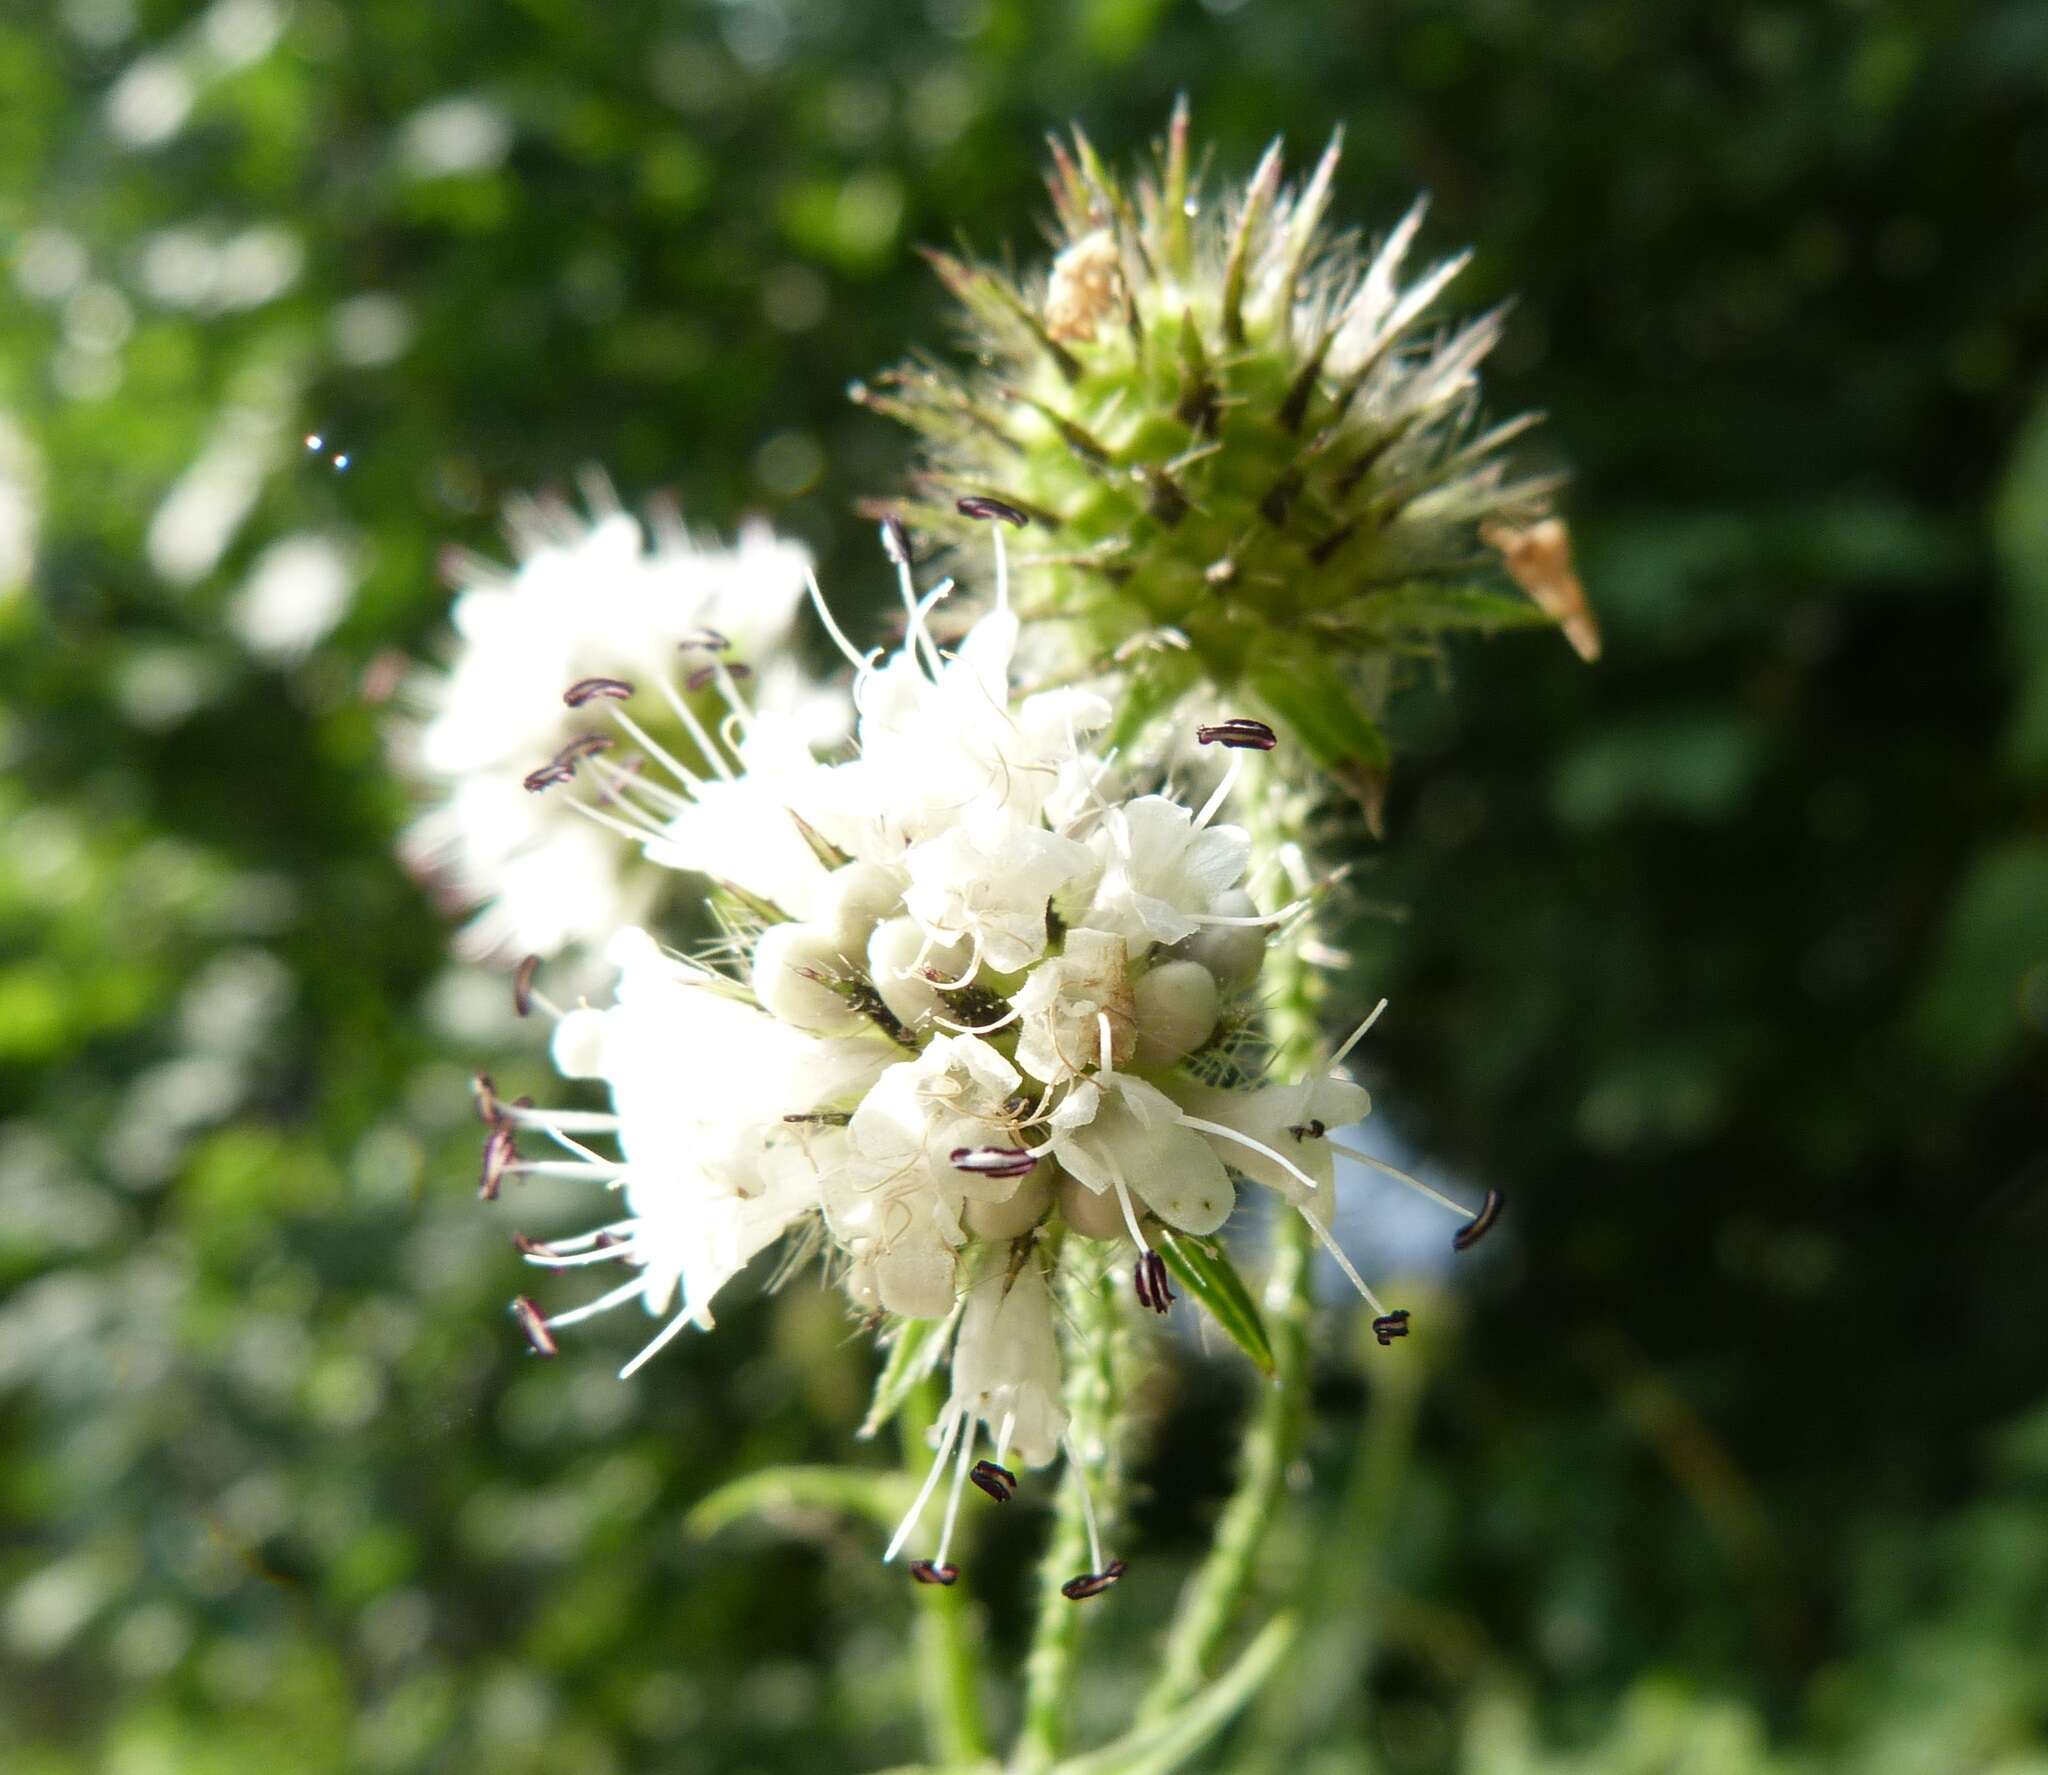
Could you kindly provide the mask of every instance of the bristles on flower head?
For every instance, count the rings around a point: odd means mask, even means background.
[[[1162,708],[1195,686],[1245,695],[1300,743],[1302,757],[1369,793],[1386,771],[1379,682],[1459,632],[1554,618],[1590,658],[1591,615],[1560,557],[1547,477],[1512,475],[1501,452],[1529,421],[1483,425],[1478,371],[1501,334],[1499,309],[1453,325],[1435,317],[1470,256],[1458,253],[1408,275],[1426,208],[1418,201],[1370,254],[1328,220],[1342,153],[1334,138],[1304,183],[1290,187],[1277,140],[1240,188],[1204,193],[1179,108],[1155,167],[1127,186],[1076,130],[1072,148],[1052,142],[1056,253],[1044,274],[1023,276],[937,252],[926,255],[968,318],[972,366],[956,373],[921,360],[860,387],[858,398],[918,432],[922,497],[901,507],[904,520],[946,542],[990,518],[1032,523],[1049,541],[1016,563],[1036,609],[1059,616],[1044,645],[1061,669],[1120,670],[1145,706]],[[1125,651],[1135,637],[1167,628],[1181,638],[1189,660]],[[1535,602],[1504,595],[1510,574]]]

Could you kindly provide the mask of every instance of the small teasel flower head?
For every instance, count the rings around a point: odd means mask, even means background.
[[[657,769],[628,774],[609,751],[579,758],[553,793],[594,831],[626,840],[708,897],[727,934],[700,958],[679,957],[639,927],[612,938],[613,1003],[558,1009],[539,963],[519,968],[515,997],[553,1018],[556,1067],[608,1090],[608,1109],[546,1110],[478,1085],[487,1196],[532,1176],[583,1179],[608,1202],[602,1224],[577,1237],[519,1246],[538,1268],[620,1267],[624,1279],[563,1311],[537,1299],[516,1310],[521,1325],[550,1339],[607,1308],[637,1304],[662,1322],[624,1369],[628,1375],[689,1326],[710,1327],[716,1294],[770,1246],[822,1254],[856,1311],[880,1324],[925,1323],[932,1366],[950,1354],[951,1387],[924,1487],[888,1551],[906,1549],[944,1486],[936,1550],[912,1571],[944,1584],[966,1487],[1007,1503],[1028,1471],[1068,1453],[1060,1316],[1053,1304],[1054,1267],[1085,1251],[1096,1267],[1130,1265],[1132,1307],[1165,1314],[1191,1287],[1180,1240],[1210,1240],[1231,1213],[1241,1179],[1271,1189],[1329,1245],[1336,1141],[1370,1106],[1336,1057],[1307,1080],[1263,1081],[1242,1047],[1268,941],[1292,939],[1303,902],[1262,910],[1252,892],[1252,840],[1221,817],[1237,777],[1271,763],[1260,746],[1220,748],[1221,776],[1198,806],[1164,790],[1136,793],[1097,744],[1111,708],[1085,688],[1013,693],[1018,620],[1001,596],[949,653],[927,621],[947,587],[920,588],[897,550],[907,636],[888,656],[853,650],[812,585],[818,613],[854,664],[855,746],[821,758],[794,717],[756,709],[729,675],[719,682],[727,714],[704,738],[701,770],[652,750]],[[593,693],[581,711],[636,737],[628,703]],[[1097,1550],[1077,1598],[1099,1594],[1121,1569]]]
[[[905,510],[912,525],[945,542],[999,511],[1032,525],[1013,555],[1026,608],[1045,617],[1055,671],[1092,670],[1127,681],[1114,742],[1127,743],[1161,711],[1196,693],[1250,706],[1295,741],[1294,759],[1333,773],[1373,806],[1389,763],[1377,720],[1390,677],[1438,651],[1448,634],[1554,619],[1589,658],[1598,641],[1544,477],[1513,474],[1503,452],[1531,419],[1484,420],[1478,371],[1502,332],[1502,310],[1447,321],[1441,303],[1466,254],[1403,277],[1425,217],[1419,201],[1370,252],[1327,222],[1340,155],[1334,140],[1303,183],[1288,185],[1277,142],[1241,188],[1205,191],[1192,163],[1186,104],[1176,108],[1155,167],[1133,184],[1117,177],[1076,129],[1071,149],[1055,139],[1049,178],[1058,248],[1047,269],[1022,277],[936,251],[927,256],[962,308],[972,368],[954,371],[923,358],[854,388],[855,399],[912,427],[921,442],[920,498]],[[1255,720],[1223,743],[1257,744]]]
[[[603,482],[591,483],[587,517],[560,499],[520,501],[508,513],[516,564],[510,570],[464,554],[451,558],[453,635],[443,670],[417,672],[403,695],[393,752],[425,804],[401,842],[402,854],[454,909],[475,909],[459,947],[473,957],[504,962],[593,942],[652,911],[661,880],[563,805],[560,791],[602,751],[616,748],[608,769],[640,770],[653,748],[702,764],[696,728],[725,714],[725,702],[710,679],[748,672],[748,659],[778,647],[804,595],[808,553],[755,523],[730,547],[695,538],[666,511],[644,523],[623,509]],[[786,662],[749,686],[756,699],[775,707],[810,707],[825,732],[840,719]],[[628,706],[645,744],[606,718],[612,705]]]

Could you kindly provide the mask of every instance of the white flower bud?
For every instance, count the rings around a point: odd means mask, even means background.
[[[841,945],[830,933],[808,924],[788,923],[767,927],[757,942],[752,963],[752,984],[761,1006],[782,1022],[817,1034],[840,1035],[853,1033],[865,1026],[865,1018],[828,982],[852,972]]]
[[[1257,978],[1267,948],[1268,930],[1262,925],[1206,925],[1168,951],[1172,956],[1201,963],[1225,991],[1241,988]],[[1208,909],[1216,916],[1256,918],[1259,909],[1248,891],[1233,889],[1219,896]]]
[[[962,941],[927,948],[928,938],[922,927],[911,917],[895,917],[877,924],[867,944],[866,955],[869,977],[890,1011],[909,1028],[918,1029],[946,1010],[936,986],[921,974],[920,965],[938,970],[947,981],[960,978],[972,957],[969,945]]]
[[[969,1230],[980,1239],[999,1241],[1017,1238],[1035,1226],[1052,1204],[1051,1184],[1036,1174],[1023,1181],[1005,1202],[969,1200],[964,1207],[964,1220]],[[1049,1161],[1040,1161],[1039,1172],[1051,1170]]]
[[[587,1006],[568,1012],[557,1025],[551,1042],[551,1056],[558,1071],[567,1078],[590,1078],[602,1076],[604,1072],[606,1012]]]
[[[1215,977],[1198,962],[1172,959],[1155,967],[1137,982],[1134,992],[1138,1032],[1136,1063],[1140,1069],[1160,1069],[1172,1065],[1206,1043],[1217,1026],[1220,997]]]
[[[1093,1191],[1064,1172],[1059,1172],[1057,1182],[1057,1193],[1061,1216],[1073,1231],[1085,1237],[1107,1240],[1128,1239],[1128,1234],[1119,1204],[1111,1190]]]
[[[852,862],[830,874],[819,897],[813,922],[833,935],[849,956],[864,955],[872,932],[879,923],[901,911],[902,884],[895,872],[874,863]]]

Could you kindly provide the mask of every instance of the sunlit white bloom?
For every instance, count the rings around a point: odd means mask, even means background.
[[[1196,809],[1167,793],[1130,794],[1110,761],[1086,746],[1099,709],[1014,695],[1007,674],[1016,625],[1001,603],[946,654],[905,575],[907,639],[895,655],[854,660],[859,727],[849,754],[823,755],[721,678],[724,707],[694,769],[675,758],[628,777],[602,752],[575,748],[550,765],[541,792],[592,832],[633,839],[655,863],[697,875],[715,896],[729,935],[702,963],[674,958],[637,930],[614,940],[615,1003],[564,1015],[554,1045],[561,1070],[607,1083],[612,1110],[579,1116],[493,1106],[486,1184],[533,1169],[586,1176],[621,1195],[626,1213],[586,1239],[536,1251],[542,1263],[627,1262],[632,1280],[562,1314],[520,1309],[538,1344],[563,1324],[636,1299],[667,1322],[629,1367],[695,1322],[736,1271],[786,1233],[816,1240],[857,1308],[896,1319],[937,1321],[952,1356],[952,1395],[934,1431],[935,1464],[890,1553],[906,1545],[950,1462],[953,1476],[935,1558],[912,1565],[923,1582],[952,1582],[947,1556],[965,1484],[1005,1497],[1016,1482],[1003,1460],[1050,1461],[1063,1438],[1058,1321],[1046,1277],[1063,1231],[1128,1254],[1136,1299],[1164,1313],[1179,1240],[1213,1236],[1233,1212],[1237,1177],[1268,1187],[1331,1243],[1332,1129],[1367,1113],[1366,1093],[1330,1068],[1306,1081],[1262,1082],[1238,1044],[1266,940],[1298,907],[1261,912],[1246,887],[1250,839],[1216,820],[1233,773]],[[631,742],[643,693],[624,683],[593,708]],[[539,1161],[511,1150],[522,1130],[550,1136],[571,1158]],[[1114,1580],[1098,1549],[1076,1597]],[[1406,1329],[1359,1281],[1390,1337]]]
[[[1093,863],[1086,845],[995,812],[951,828],[908,851],[903,862],[911,884],[904,897],[905,908],[935,942],[962,942],[994,971],[1006,973],[1024,969],[1044,955],[1048,939],[1047,910],[1054,898],[1090,872]]]
[[[1251,856],[1249,836],[1239,827],[1204,825],[1190,809],[1164,795],[1149,795],[1107,810],[1089,842],[1101,863],[1103,878],[1090,914],[1096,923],[1135,942],[1176,942],[1194,935],[1219,899],[1242,882]]]
[[[411,691],[422,718],[400,736],[401,763],[431,799],[403,840],[403,853],[453,904],[480,909],[460,941],[468,955],[504,959],[595,941],[652,911],[660,877],[631,867],[630,854],[597,839],[587,821],[522,787],[529,775],[591,728],[587,710],[564,701],[571,687],[600,677],[660,685],[664,696],[646,699],[648,740],[674,757],[703,759],[691,703],[707,701],[690,679],[756,671],[752,661],[778,645],[804,592],[809,559],[802,548],[751,524],[731,548],[700,543],[671,521],[648,529],[598,489],[589,520],[557,502],[516,507],[511,526],[519,564],[509,572],[465,557],[452,616],[455,638],[446,672],[423,675]],[[832,721],[786,659],[755,676],[749,690],[761,704],[789,709],[814,735]]]

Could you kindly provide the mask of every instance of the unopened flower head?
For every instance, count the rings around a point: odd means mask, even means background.
[[[947,652],[929,621],[946,587],[921,592],[901,562],[906,639],[886,658],[853,651],[858,739],[850,757],[822,762],[789,719],[753,709],[737,682],[720,681],[729,708],[698,771],[668,758],[666,779],[628,772],[598,749],[568,761],[554,794],[577,816],[710,885],[730,935],[712,954],[684,959],[638,928],[614,937],[615,1002],[561,1013],[553,1048],[560,1071],[609,1085],[609,1111],[557,1112],[487,1100],[486,1185],[532,1172],[585,1178],[617,1199],[601,1227],[528,1253],[542,1266],[624,1265],[616,1286],[534,1322],[547,1337],[607,1307],[636,1302],[663,1321],[628,1373],[690,1325],[709,1326],[718,1291],[772,1242],[801,1231],[821,1240],[851,1302],[886,1321],[938,1321],[930,1359],[951,1350],[951,1386],[925,1491],[890,1549],[905,1547],[950,1462],[952,1476],[937,1553],[914,1569],[942,1583],[964,1486],[1007,1497],[1016,1473],[1054,1460],[1066,1440],[1058,1317],[1048,1274],[1086,1239],[1128,1252],[1137,1302],[1165,1312],[1180,1240],[1213,1236],[1232,1212],[1239,1177],[1268,1187],[1329,1243],[1335,1131],[1368,1113],[1367,1094],[1331,1065],[1305,1080],[1262,1080],[1247,1032],[1267,941],[1301,912],[1300,902],[1260,911],[1249,836],[1221,818],[1235,777],[1266,762],[1257,749],[1226,748],[1221,779],[1197,805],[1168,792],[1131,793],[1097,743],[1111,705],[1085,688],[1012,695],[1018,623],[1006,596],[999,549],[994,606]],[[634,700],[601,704],[628,739]]]
[[[1340,154],[1334,141],[1303,185],[1286,186],[1277,142],[1241,190],[1205,194],[1192,167],[1184,104],[1150,176],[1124,185],[1076,130],[1072,152],[1055,140],[1050,185],[1060,246],[1048,269],[1021,278],[937,252],[928,256],[964,310],[974,368],[957,374],[923,359],[854,389],[856,399],[915,428],[923,445],[922,500],[908,509],[919,529],[959,541],[958,499],[995,501],[1031,518],[1039,542],[1022,561],[1021,592],[1071,666],[1123,677],[1132,726],[1194,694],[1239,696],[1290,733],[1301,756],[1375,802],[1389,761],[1377,718],[1389,671],[1437,649],[1450,632],[1557,619],[1583,653],[1598,646],[1545,478],[1514,477],[1501,452],[1531,421],[1483,422],[1478,370],[1502,331],[1500,309],[1451,324],[1438,319],[1440,300],[1467,261],[1461,254],[1402,280],[1425,213],[1419,201],[1369,256],[1325,223]]]
[[[711,680],[752,673],[785,635],[804,592],[808,553],[756,523],[730,548],[693,539],[671,516],[645,526],[595,486],[588,519],[560,501],[528,501],[512,510],[510,527],[519,564],[510,571],[468,556],[455,562],[454,644],[444,672],[420,674],[410,689],[417,716],[396,735],[402,767],[431,802],[404,836],[403,855],[455,906],[478,909],[459,946],[473,957],[506,960],[596,941],[654,907],[660,872],[634,868],[629,854],[530,784],[592,733],[592,705],[643,683],[658,691],[636,705],[655,743],[689,758],[699,755],[695,728],[724,712]],[[752,685],[755,696],[771,706],[798,707],[809,694],[786,659]],[[811,714],[828,725],[832,717],[812,702]]]

